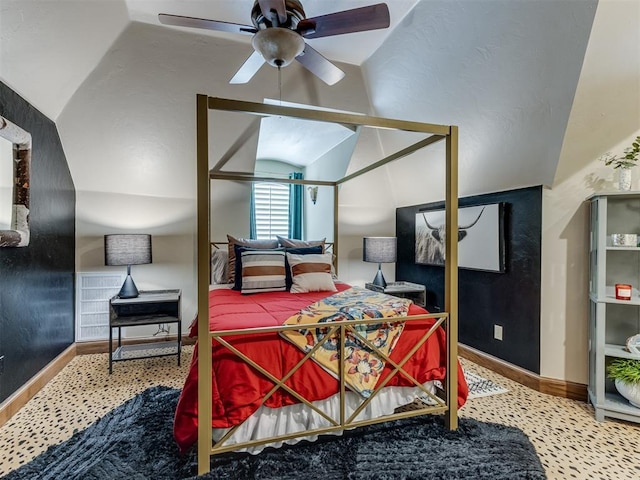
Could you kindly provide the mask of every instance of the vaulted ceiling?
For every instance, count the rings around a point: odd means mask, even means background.
[[[257,101],[282,95],[282,100],[412,120],[460,126],[461,193],[465,195],[538,184],[552,185],[559,170],[565,176],[638,128],[638,105],[620,107],[620,117],[607,127],[614,139],[592,132],[588,122],[597,120],[597,113],[589,110],[585,96],[575,97],[581,82],[611,82],[611,89],[638,91],[640,5],[630,0],[557,0],[390,0],[391,29],[312,40],[314,47],[345,70],[348,76],[332,88],[322,84],[295,63],[284,69],[280,91],[275,70],[266,66],[247,85],[231,86],[227,82],[252,51],[248,37],[227,33],[198,31],[159,25],[157,13],[173,13],[249,24],[252,0],[0,0],[0,79],[57,122],[76,187],[81,191],[176,197],[193,198],[193,179],[184,162],[193,155],[193,107],[196,93]],[[400,205],[416,202],[415,192],[429,190],[430,178],[443,175],[439,167],[424,172],[417,160],[402,168],[388,167],[384,181],[396,186],[385,204]],[[367,0],[304,0],[304,6],[308,17],[375,3]],[[558,168],[568,124],[573,138],[589,133],[592,142],[579,161],[572,152],[569,166]],[[599,104],[616,93],[589,83]],[[380,153],[394,149],[395,137],[378,137]],[[601,69],[594,58],[582,65],[588,48],[603,52]],[[580,109],[577,124],[570,122],[575,98]],[[431,194],[437,200],[443,194],[435,188]]]
[[[254,0],[31,0],[26,2],[18,0],[0,0],[1,49],[0,72],[2,78],[38,106],[46,115],[55,120],[73,94],[109,50],[115,40],[132,21],[159,26],[158,13],[165,13],[211,19],[251,26],[250,15]],[[333,61],[361,65],[384,41],[418,0],[394,0],[388,3],[391,20],[391,28],[372,32],[364,32],[346,37],[329,37],[312,40],[312,45]],[[329,13],[370,5],[379,0],[308,0],[303,3],[308,18]],[[252,51],[250,44],[251,36],[220,32],[171,27],[162,27],[171,30],[232,41],[243,45],[247,55]],[[240,66],[245,59],[239,54],[229,65]],[[229,78],[236,72],[229,69]]]

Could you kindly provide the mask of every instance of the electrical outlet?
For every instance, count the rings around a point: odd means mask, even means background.
[[[0,356],[0,374],[1,376],[4,372],[4,355],[2,356]]]
[[[496,325],[498,324],[494,325],[494,338],[501,341],[503,340],[503,327],[500,325]]]

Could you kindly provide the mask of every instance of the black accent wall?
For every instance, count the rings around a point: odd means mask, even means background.
[[[30,194],[30,243],[28,247],[0,248],[0,357],[4,356],[4,371],[0,375],[0,402],[5,400],[52,360],[74,342],[75,224],[75,189],[55,124],[0,81],[0,114],[32,134],[32,148]]]
[[[459,199],[459,207],[505,202],[505,273],[496,273],[459,269],[459,341],[467,345],[535,373],[540,373],[540,328],[541,272],[542,200],[542,186],[526,188]],[[396,278],[426,285],[428,308],[433,311],[444,310],[444,267],[415,264],[415,215],[421,209],[444,209],[444,202],[430,203],[396,209],[396,233],[398,240],[398,260],[396,266]],[[494,339],[494,324],[503,325],[503,341]]]

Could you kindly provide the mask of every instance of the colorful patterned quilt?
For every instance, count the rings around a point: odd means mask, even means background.
[[[285,321],[285,325],[299,325],[336,322],[352,320],[399,317],[407,316],[411,300],[371,291],[360,287],[354,287],[323,299],[305,308]],[[364,397],[369,397],[376,384],[385,365],[383,358],[361,340],[365,338],[382,353],[387,356],[391,353],[403,330],[404,322],[384,322],[358,325],[353,329],[357,332],[348,332],[345,336],[345,347],[344,378],[347,386]],[[280,334],[305,352],[309,352],[318,343],[323,344],[313,353],[312,358],[324,369],[336,378],[339,378],[339,330],[326,338],[330,331],[330,327],[284,331]]]

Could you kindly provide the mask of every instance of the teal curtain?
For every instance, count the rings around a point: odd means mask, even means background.
[[[290,184],[289,211],[289,238],[296,239],[302,239],[302,227],[303,205],[304,186],[301,184]],[[289,173],[289,179],[296,179],[300,180],[304,178],[302,173],[297,172]]]
[[[257,237],[256,217],[255,210],[255,185],[253,182],[251,185],[250,209],[250,239],[256,239]]]

